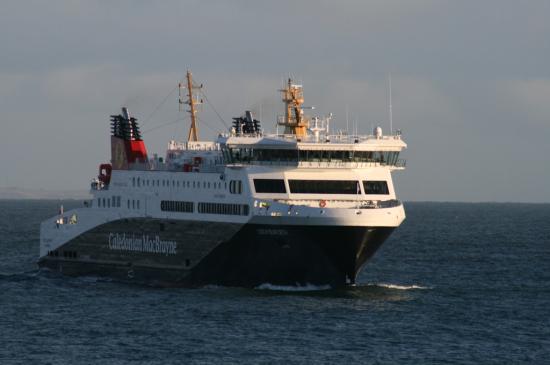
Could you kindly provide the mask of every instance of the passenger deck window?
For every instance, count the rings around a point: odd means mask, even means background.
[[[361,193],[359,182],[352,180],[289,180],[289,185],[291,193],[300,194],[352,194],[356,195]]]
[[[256,193],[286,193],[286,188],[283,179],[254,179],[254,184]]]
[[[242,181],[240,180],[231,180],[229,186],[229,190],[231,194],[242,194]]]
[[[365,189],[365,194],[387,195],[389,194],[389,191],[388,186],[386,181],[363,181],[364,191]]]

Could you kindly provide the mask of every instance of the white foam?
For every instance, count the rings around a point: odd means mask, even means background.
[[[400,290],[414,290],[412,289],[423,290],[431,289],[433,288],[426,286],[414,285],[400,285],[396,284],[378,283],[370,283],[367,285],[372,286],[382,287],[384,288]]]
[[[255,287],[255,289],[262,290],[285,291],[291,291],[295,292],[304,291],[315,291],[328,290],[332,287],[328,285],[317,285],[307,284],[303,286],[295,285],[297,286],[275,285],[269,283],[265,283]]]

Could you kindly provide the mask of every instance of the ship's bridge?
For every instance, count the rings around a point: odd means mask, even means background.
[[[223,153],[224,161],[228,164],[288,165],[304,167],[349,167],[388,166],[394,169],[401,169],[405,167],[405,161],[399,158],[399,154],[407,145],[401,138],[400,134],[385,136],[378,135],[358,136],[341,135],[327,136],[320,140],[314,136],[279,135],[233,136],[218,138]]]

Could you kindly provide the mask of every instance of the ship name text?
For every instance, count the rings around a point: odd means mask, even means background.
[[[145,234],[136,236],[135,234],[128,234],[124,233],[120,234],[109,233],[108,246],[111,250],[129,251],[173,255],[177,254],[177,244],[175,241],[161,240],[158,235],[151,237]]]

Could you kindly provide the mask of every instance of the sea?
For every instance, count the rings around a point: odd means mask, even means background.
[[[38,269],[36,265],[39,251],[39,222],[57,213],[60,203],[67,209],[83,204],[78,201],[0,200],[0,364],[524,364],[550,364],[550,204],[462,203],[405,203],[407,219],[391,236],[360,274],[356,288],[336,289],[321,287],[279,287],[266,283],[254,289],[206,287],[196,289],[162,288],[127,284],[100,277],[71,278]]]

